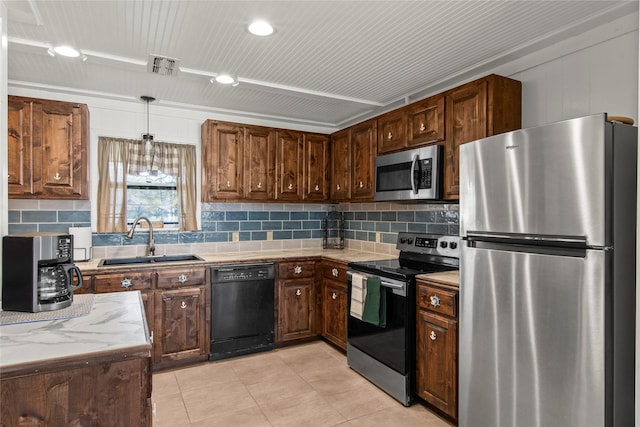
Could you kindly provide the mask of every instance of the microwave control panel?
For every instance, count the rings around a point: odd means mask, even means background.
[[[418,189],[429,189],[432,187],[433,163],[431,158],[419,160],[419,167],[415,170],[414,174],[419,175],[416,176],[418,185]]]

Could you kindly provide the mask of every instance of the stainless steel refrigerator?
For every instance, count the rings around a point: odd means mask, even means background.
[[[636,207],[637,127],[607,121],[607,114],[598,114],[493,136],[460,147],[460,233],[464,239],[461,255],[459,362],[459,427],[551,427],[630,426],[634,421]]]

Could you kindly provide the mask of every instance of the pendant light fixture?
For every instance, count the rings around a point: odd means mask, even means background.
[[[147,142],[145,146],[146,150],[151,148],[151,144],[153,141],[153,135],[149,133],[149,103],[155,101],[155,98],[150,96],[141,96],[140,99],[146,102],[147,125],[147,133],[143,134],[142,135],[142,139]]]

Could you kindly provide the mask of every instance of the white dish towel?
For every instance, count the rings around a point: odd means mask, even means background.
[[[360,320],[362,320],[363,311],[364,307],[364,303],[366,296],[366,276],[356,273],[352,273],[352,285],[351,290],[350,311],[350,315]]]

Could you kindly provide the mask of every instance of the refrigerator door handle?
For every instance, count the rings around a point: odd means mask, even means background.
[[[500,243],[523,244],[528,244],[548,246],[578,247],[583,248],[588,247],[586,237],[582,236],[569,236],[547,235],[534,235],[511,233],[477,232],[471,231],[467,233],[466,240],[470,242],[473,241],[480,241]]]

